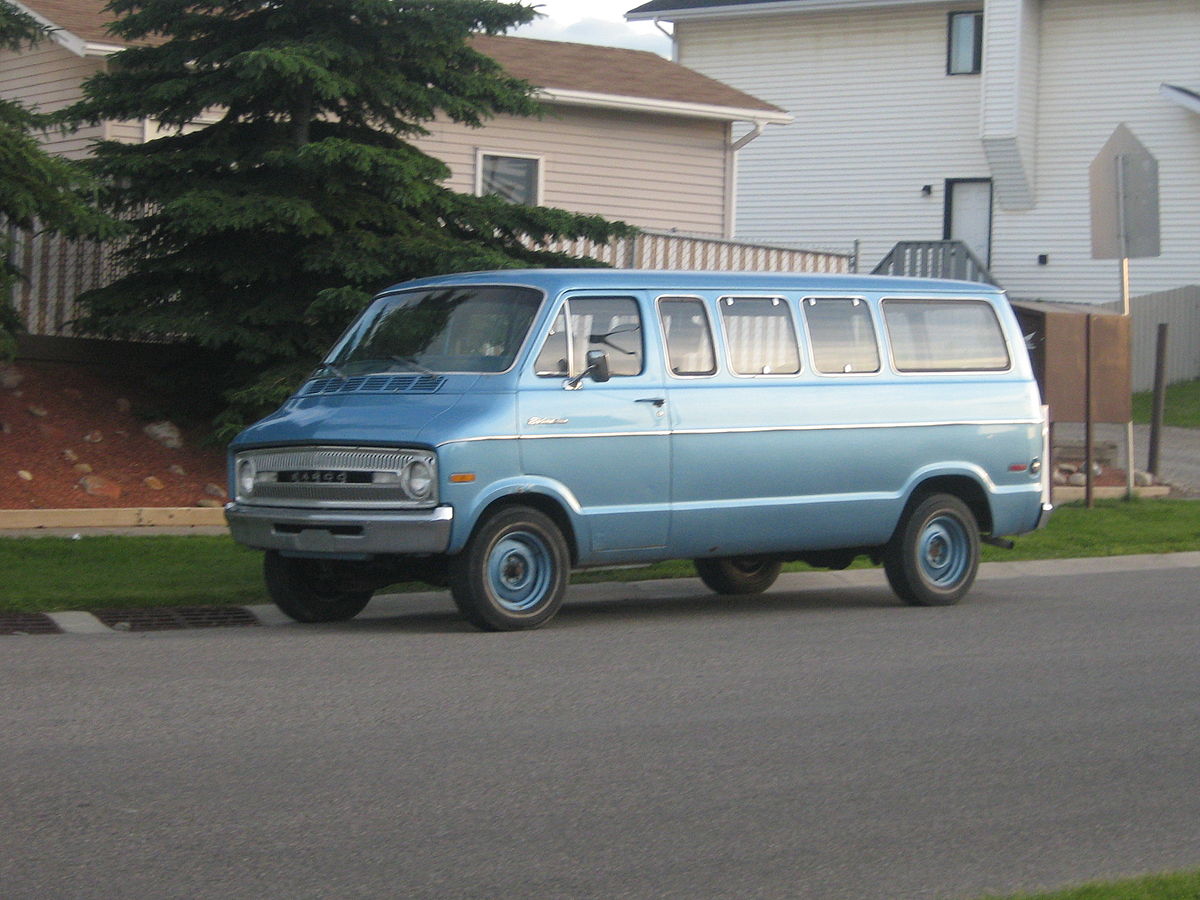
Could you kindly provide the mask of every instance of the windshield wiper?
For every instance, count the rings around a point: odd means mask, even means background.
[[[347,380],[348,375],[333,363],[323,362],[318,367],[313,373],[313,377],[319,376],[327,372],[331,373],[342,380]]]
[[[436,374],[433,370],[429,369],[417,362],[415,357],[409,356],[391,355],[390,360],[394,363],[404,365],[423,374],[430,375]]]

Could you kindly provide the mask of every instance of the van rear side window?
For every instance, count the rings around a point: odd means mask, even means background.
[[[815,365],[818,371],[827,374],[858,374],[875,373],[881,369],[876,336],[867,304],[859,298],[806,298],[802,305],[811,342]]]
[[[710,375],[716,373],[716,362],[712,338],[703,302],[692,298],[664,298],[659,299],[659,312],[667,345],[670,370],[672,374],[680,376],[697,376]]]
[[[719,306],[729,351],[731,368],[736,374],[747,375],[773,374],[777,375],[794,374],[800,372],[800,358],[792,316],[787,303],[780,297],[758,298],[722,297]]]
[[[1000,325],[993,308],[985,302],[966,300],[909,300],[887,299],[882,305],[896,371],[905,372],[1001,371],[1009,368],[1010,358]]]

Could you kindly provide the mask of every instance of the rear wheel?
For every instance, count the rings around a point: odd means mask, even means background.
[[[968,506],[955,496],[944,494],[933,494],[918,502],[908,513],[885,550],[884,567],[890,586],[902,600],[912,605],[935,606],[955,604],[967,593],[977,574],[980,550],[978,523]]]
[[[557,525],[546,515],[532,508],[512,506],[500,510],[485,521],[471,538],[463,551],[450,562],[450,594],[464,618],[480,629],[491,631],[532,629],[542,626],[556,614],[565,594],[570,566],[569,549]]]
[[[351,619],[364,609],[373,594],[369,591],[345,589],[346,574],[337,561],[286,557],[275,551],[268,551],[264,558],[264,576],[268,593],[279,609],[296,621],[304,623],[331,622]]]
[[[703,558],[693,560],[696,570],[703,583],[716,593],[728,595],[757,594],[766,590],[775,582],[782,568],[781,562],[763,557],[745,556],[747,557]]]

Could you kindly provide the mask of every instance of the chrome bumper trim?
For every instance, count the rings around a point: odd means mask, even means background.
[[[348,555],[433,554],[445,552],[449,542],[454,510],[448,506],[416,511],[344,510],[339,511],[272,507],[254,507],[232,501],[224,509],[232,537],[239,543],[256,549],[288,551],[299,553]]]

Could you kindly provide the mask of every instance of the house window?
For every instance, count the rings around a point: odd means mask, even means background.
[[[496,195],[509,202],[526,205],[539,205],[540,157],[521,156],[479,152],[477,161],[477,194],[482,195]]]
[[[955,12],[949,14],[947,75],[976,74],[981,73],[983,26],[983,13],[979,11]]]

